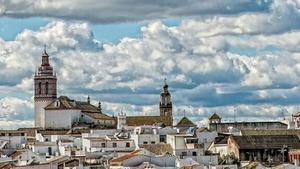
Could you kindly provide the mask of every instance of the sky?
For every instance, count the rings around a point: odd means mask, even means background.
[[[200,126],[207,124],[207,118],[214,113],[218,113],[226,121],[250,121],[281,120],[286,116],[290,116],[300,110],[300,0],[186,0],[151,0],[112,0],[108,1],[100,0],[0,0],[0,128],[4,129],[33,126],[34,116],[33,105],[33,75],[40,63],[44,45],[47,45],[47,51],[50,56],[50,61],[58,75],[58,95],[65,95],[77,100],[86,100],[88,94],[95,105],[101,100],[104,113],[116,116],[121,110],[129,115],[158,115],[159,94],[165,77],[169,85],[174,107],[173,112],[176,122],[185,115]]]

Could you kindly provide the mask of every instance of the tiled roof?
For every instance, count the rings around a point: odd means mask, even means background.
[[[214,141],[214,144],[227,144],[228,142],[228,140],[229,136],[223,136],[219,137],[216,137]]]
[[[43,135],[66,135],[69,130],[68,129],[64,130],[66,129],[61,129],[55,130],[48,129],[44,130],[38,130],[38,133],[41,133]]]
[[[89,113],[101,113],[100,109],[96,106],[93,105],[88,102],[85,102],[72,100],[66,96],[61,96],[55,100],[47,106],[45,107],[47,108],[44,109],[49,110],[55,109],[53,110],[60,109],[78,109],[82,111],[80,112]]]
[[[83,129],[74,128],[70,129],[56,129],[58,130],[52,129],[38,130],[37,132],[42,134],[43,135],[75,135],[73,134],[77,135],[75,134],[89,133],[90,131],[90,129]]]
[[[177,123],[176,127],[196,127],[196,125],[190,120],[186,117],[184,117]]]
[[[166,126],[170,126],[172,125],[169,117],[165,116],[127,116],[126,118],[128,127],[129,126],[139,126],[146,125],[161,124],[165,124]]]
[[[241,135],[245,136],[258,135],[266,136],[267,135],[296,135],[300,136],[300,130],[294,129],[283,129],[265,130],[261,129],[259,130],[241,130]]]
[[[140,148],[143,148],[147,150],[152,153],[156,154],[157,155],[163,155],[167,153],[173,154],[173,150],[170,144],[142,144],[144,145],[139,145]]]
[[[220,119],[222,118],[217,114],[215,113],[209,117],[209,120]]]
[[[98,107],[95,106],[87,102],[77,101],[76,100],[76,105],[82,112],[87,113],[101,113],[101,112]]]
[[[201,128],[197,128],[196,131],[198,133],[200,133],[206,131],[211,131],[205,127],[199,127]]]
[[[76,105],[75,100],[72,100],[70,99],[66,96],[60,96],[59,98],[55,100],[47,106],[45,108],[46,110],[59,109],[79,109]],[[60,102],[59,103],[59,104],[56,103]]]
[[[97,113],[91,113],[85,112],[83,113],[93,118],[94,119],[101,119],[110,120],[114,120],[114,118],[106,115],[105,114]]]
[[[229,139],[234,141],[239,147],[241,149],[279,149],[283,147],[283,145],[289,146],[287,147],[290,149],[299,149],[300,147],[300,141],[298,137],[293,135],[284,135],[286,136],[280,135],[282,136],[276,135],[270,135],[268,136],[230,136],[230,138]]]
[[[40,164],[46,164],[55,163],[59,163],[63,161],[67,160],[70,158],[67,156],[58,156],[54,157],[49,160],[41,162]]]
[[[118,158],[112,160],[109,162],[113,165],[112,163],[122,163],[122,162],[138,155],[141,151],[142,150],[136,150],[132,152]]]
[[[48,110],[57,110],[72,109],[79,110],[89,116],[95,119],[101,119],[114,120],[114,118],[104,114],[101,111],[98,107],[93,105],[88,102],[77,101],[69,99],[67,96],[60,96],[59,98],[55,100],[47,106],[46,107],[45,109]]]

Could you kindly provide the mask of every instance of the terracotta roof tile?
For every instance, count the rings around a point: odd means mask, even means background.
[[[190,120],[186,117],[184,117],[177,123],[176,127],[196,127],[196,125]]]
[[[75,100],[72,100],[70,99],[66,96],[60,96],[60,97],[56,99],[51,103],[47,106],[45,108],[46,110],[59,109],[78,109],[76,105]],[[58,103],[60,104],[57,104]]]
[[[172,125],[169,117],[165,116],[127,116],[126,118],[128,127],[129,126],[139,126],[146,125],[161,124],[165,124],[166,126],[170,126]]]
[[[173,150],[170,144],[142,144],[144,145],[139,145],[140,148],[143,148],[157,155],[163,155],[167,153],[168,153],[172,154],[173,152]]]
[[[95,119],[101,119],[110,120],[114,120],[114,118],[104,114],[98,113],[91,113],[85,112],[83,113]]]
[[[215,113],[209,117],[209,120],[220,119],[222,118],[217,114]]]
[[[283,147],[283,145],[285,145],[289,147],[287,148],[294,149],[299,149],[300,147],[300,141],[298,137],[293,135],[280,135],[282,136],[274,135],[271,135],[267,136],[230,136],[230,138],[229,139],[234,141],[239,147],[241,149],[279,149]]]
[[[136,156],[142,151],[140,150],[136,150],[132,152],[118,158],[111,160],[110,163],[121,163],[126,160]]]
[[[100,114],[101,112],[99,108],[87,102],[77,101],[76,100],[76,105],[82,112],[87,113],[98,113]]]

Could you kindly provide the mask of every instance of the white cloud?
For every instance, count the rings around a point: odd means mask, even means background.
[[[17,120],[23,120],[27,121],[32,120],[33,116],[33,112],[32,111],[33,107],[33,103],[30,101],[21,99],[14,97],[6,97],[1,99],[0,100],[0,120],[6,120],[10,121]]]
[[[298,38],[300,34],[298,30],[290,31],[298,26],[284,27],[285,20],[279,20],[276,24],[276,30],[267,30],[268,24],[263,28],[258,26],[282,11],[276,8],[289,8],[278,0],[278,4],[274,3],[271,13],[258,14],[250,13],[241,14],[236,16],[218,16],[212,19],[196,20],[192,19],[184,20],[179,26],[169,27],[158,21],[153,22],[142,28],[142,38],[122,38],[118,44],[103,44],[95,40],[89,24],[81,22],[54,21],[36,31],[24,30],[13,41],[5,41],[0,38],[0,86],[1,94],[8,95],[2,88],[8,89],[14,92],[21,90],[32,92],[32,75],[39,64],[43,44],[47,44],[51,62],[58,74],[59,95],[73,95],[76,99],[88,94],[104,102],[104,109],[111,113],[115,113],[123,109],[131,114],[150,113],[158,113],[157,106],[159,98],[159,90],[165,77],[168,77],[175,106],[181,109],[191,109],[190,114],[196,120],[209,116],[213,111],[224,112],[224,115],[232,118],[233,107],[237,105],[241,111],[239,117],[253,118],[258,117],[274,119],[280,116],[279,105],[283,105],[293,112],[299,99],[300,68],[299,45]],[[23,111],[17,106],[12,109],[4,109],[3,118],[10,118],[21,113],[21,118],[25,119],[27,115],[24,111],[33,113],[31,107],[22,102],[21,106],[30,107]],[[293,10],[298,4],[287,3]],[[264,104],[275,108],[264,108]],[[261,20],[255,19],[262,16]],[[251,54],[246,53],[250,49]],[[5,99],[2,103],[8,103]]]

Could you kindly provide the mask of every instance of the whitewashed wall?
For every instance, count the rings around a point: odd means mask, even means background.
[[[80,118],[80,110],[70,110],[64,109],[66,110],[47,110],[45,113],[45,120],[46,118],[45,127],[48,128],[67,128],[67,129],[71,128],[73,123]]]

